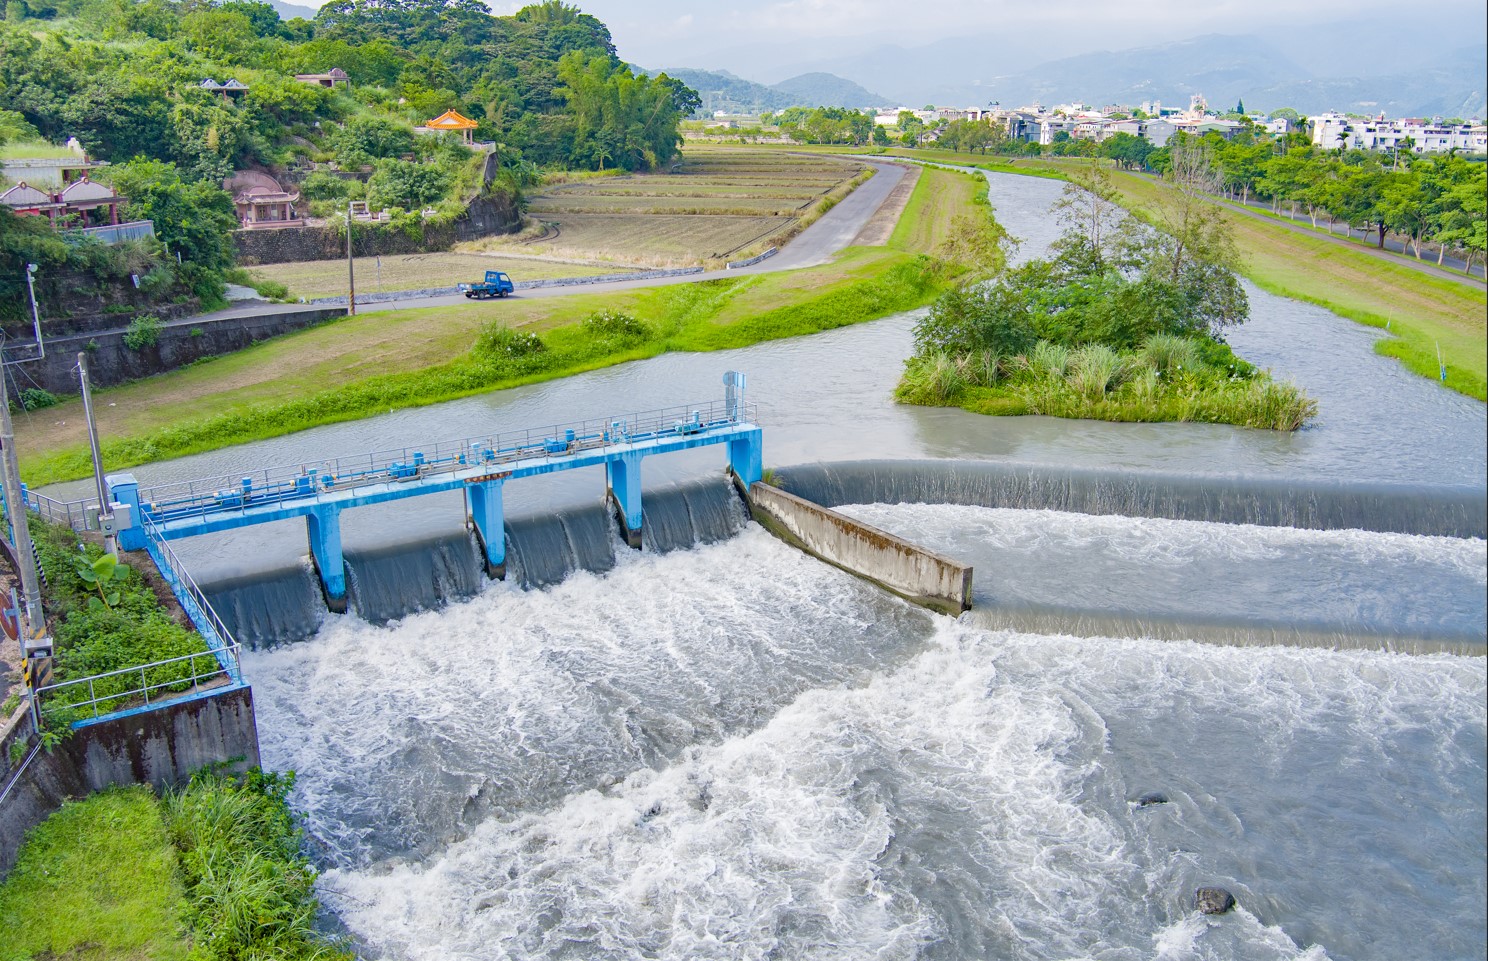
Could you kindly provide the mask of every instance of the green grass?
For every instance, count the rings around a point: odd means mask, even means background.
[[[101,446],[110,470],[371,415],[569,375],[675,350],[710,351],[821,331],[923,306],[944,288],[927,259],[871,247],[847,250],[834,264],[797,272],[724,279],[691,285],[508,303],[505,311],[480,310],[481,305],[368,314],[286,337],[232,356],[100,395],[99,410],[129,406],[130,434],[107,432]],[[550,343],[549,362],[540,368],[494,365],[468,353],[483,319],[538,332]],[[87,446],[60,448],[37,430],[26,445],[25,477],[35,485],[84,476],[91,471]],[[589,349],[578,326],[587,316],[605,308],[638,317],[659,334],[645,344],[602,350]],[[325,363],[291,366],[308,341],[322,351],[328,339],[354,353],[360,330],[389,323],[403,328],[376,350],[351,362],[339,355]],[[222,383],[248,368],[265,376],[240,390],[226,389]],[[60,419],[71,415],[67,404],[45,412]],[[410,338],[421,338],[422,354],[406,349]],[[393,366],[400,374],[373,374]]]
[[[302,837],[286,799],[295,778],[252,770],[240,783],[209,771],[196,774],[188,785],[159,800],[147,786],[107,789],[85,799],[68,802],[26,836],[15,867],[0,888],[0,961],[176,961],[244,961],[273,958],[277,961],[348,961],[353,955],[316,933],[315,872],[301,850]]]
[[[179,862],[158,803],[148,787],[111,788],[81,801],[69,802],[27,835],[17,863],[0,889],[0,961],[62,957],[74,961],[170,961],[187,958],[189,947],[184,937],[185,902]]]
[[[672,351],[713,351],[826,330],[924,306],[941,293],[958,272],[916,251],[939,236],[933,228],[917,239],[900,241],[902,248],[848,248],[829,264],[798,271],[731,277],[699,283],[548,298],[359,314],[260,344],[244,351],[97,394],[104,461],[111,470],[293,432],[315,426],[552,379]],[[75,400],[17,421],[18,447],[26,452],[22,474],[35,486],[89,475],[92,468]],[[484,324],[498,320],[509,328],[538,334],[547,345],[540,361],[500,362],[471,351]],[[975,182],[947,172],[957,190],[939,198],[936,178],[922,176],[910,204],[935,224],[960,212],[964,198],[975,196]],[[645,342],[597,340],[585,334],[582,321],[603,310],[628,314],[653,332]]]
[[[199,633],[172,620],[138,570],[130,568],[126,577],[108,587],[116,596],[110,608],[89,600],[98,596],[77,574],[76,559],[96,560],[103,552],[92,544],[80,553],[73,530],[31,516],[30,526],[39,564],[46,573],[44,599],[55,629],[55,679],[60,682],[191,655],[198,656],[145,671],[149,685],[164,685],[152,692],[153,699],[190,689],[193,675],[214,673],[220,666]],[[80,714],[71,705],[94,696],[106,698],[97,705],[104,712],[125,708],[138,702],[124,693],[140,687],[141,675],[132,672],[56,691],[44,703],[45,722],[49,729],[61,731]],[[92,715],[88,707],[82,716]]]
[[[990,353],[954,358],[943,354],[911,358],[894,396],[902,402],[924,406],[955,406],[980,414],[1007,416],[1035,414],[1065,418],[1134,422],[1201,422],[1286,431],[1297,430],[1317,413],[1317,404],[1293,384],[1275,382],[1264,374],[1234,375],[1224,368],[1212,368],[1199,358],[1203,348],[1196,342],[1174,337],[1155,337],[1144,350],[1121,353],[1099,344],[1070,349],[1042,341],[1027,356],[999,357]]]

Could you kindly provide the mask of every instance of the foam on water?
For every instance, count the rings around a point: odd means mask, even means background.
[[[298,802],[332,866],[321,890],[371,953],[403,958],[1167,958],[1193,961],[1480,957],[1488,938],[1483,922],[1488,678],[1482,659],[1023,635],[925,615],[777,543],[752,526],[728,543],[655,556],[620,550],[608,575],[578,574],[545,591],[492,586],[470,601],[380,627],[336,617],[310,642],[250,655],[266,764],[300,771]],[[1192,913],[1192,890],[1207,883],[1232,889],[1244,910],[1211,920]],[[1171,803],[1141,809],[1132,799],[1162,789]]]
[[[940,620],[935,645],[863,686],[807,690],[758,730],[687,750],[659,770],[641,769],[610,789],[577,791],[553,805],[489,820],[425,865],[331,871],[322,890],[354,930],[394,956],[412,958],[957,958],[1246,959],[1461,956],[1453,945],[1483,942],[1469,920],[1482,897],[1482,828],[1467,836],[1473,784],[1434,804],[1440,763],[1396,753],[1401,733],[1429,730],[1448,770],[1471,763],[1483,744],[1482,662],[1288,650],[1220,652],[1192,645],[1093,641],[990,634]],[[1356,805],[1343,804],[1341,824],[1276,803],[1266,769],[1295,757],[1300,741],[1344,765],[1419,765],[1426,793],[1410,797],[1415,824],[1390,828],[1384,811],[1361,823]],[[1167,753],[1204,755],[1259,782],[1236,792],[1233,776],[1205,785],[1188,783],[1178,763],[1158,783],[1176,795],[1173,805],[1138,810],[1126,799],[1154,782],[1133,761],[1120,715],[1129,712],[1167,722],[1159,739]],[[1393,902],[1387,916],[1371,916],[1365,901],[1386,895],[1376,869],[1402,870],[1388,843],[1424,834],[1454,833],[1468,848],[1438,863],[1439,882],[1416,907]],[[1201,919],[1190,906],[1193,887],[1215,881],[1235,890],[1244,909],[1225,918]],[[1341,849],[1333,859],[1294,850],[1283,865],[1268,863],[1278,841],[1294,845],[1313,833]],[[1463,818],[1435,824],[1455,804],[1466,804]]]
[[[353,616],[331,617],[313,640],[245,656],[244,671],[253,680],[264,763],[301,772],[300,802],[312,833],[341,864],[428,851],[488,816],[554,801],[574,789],[611,783],[641,766],[664,763],[684,748],[762,724],[784,701],[813,686],[861,680],[877,667],[904,657],[929,630],[929,616],[899,605],[845,574],[830,572],[753,528],[724,545],[652,556],[619,547],[615,569],[601,577],[583,571],[544,591],[494,584],[468,601],[375,627]],[[738,571],[770,572],[741,580]]]
[[[1065,612],[1070,630],[1083,618],[1097,631],[1122,616],[1145,623],[1175,620],[1192,628],[1186,636],[1239,635],[1246,629],[1309,631],[1345,644],[1350,637],[1360,642],[1399,643],[1402,638],[1430,639],[1482,652],[1488,611],[1488,543],[1480,539],[1419,536],[1351,530],[1324,531],[1049,511],[918,504],[877,504],[842,507],[844,513],[975,565],[976,618],[995,624],[1005,608],[1035,608],[1046,613]]]

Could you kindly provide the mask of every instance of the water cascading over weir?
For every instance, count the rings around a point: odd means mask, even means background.
[[[643,458],[715,445],[727,447],[727,472],[753,517],[789,543],[925,606],[955,614],[969,607],[972,569],[762,483],[762,434],[753,407],[745,402],[745,375],[730,370],[725,376],[723,400],[527,430],[509,431],[418,448],[399,448],[252,473],[144,487],[129,473],[107,477],[110,499],[120,507],[119,543],[126,550],[147,550],[169,580],[176,561],[159,547],[171,541],[281,521],[303,519],[316,578],[326,609],[341,614],[355,592],[358,612],[371,620],[385,620],[429,603],[380,605],[368,583],[387,579],[382,568],[398,569],[397,552],[361,554],[350,560],[343,547],[341,515],[349,509],[457,491],[463,494],[467,524],[478,544],[480,565],[488,578],[506,579],[509,562],[517,564],[523,585],[551,584],[574,567],[595,567],[595,559],[579,558],[573,565],[547,555],[584,552],[584,545],[608,545],[607,520],[589,510],[518,520],[518,537],[506,517],[503,493],[507,481],[603,466],[606,502],[624,542],[632,548],[694,541],[695,530],[677,532],[667,492],[642,493]],[[695,490],[669,493],[685,502],[680,513],[690,520],[701,511],[717,511],[716,494]],[[455,593],[469,593],[458,556],[435,564],[430,580],[451,582]],[[85,505],[60,505],[31,494],[44,513],[79,517],[87,514]],[[643,500],[658,497],[662,507],[652,531]],[[435,544],[429,550],[437,562],[448,545]]]

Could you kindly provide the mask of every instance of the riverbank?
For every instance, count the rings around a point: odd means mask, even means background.
[[[95,402],[104,458],[110,470],[285,434],[315,426],[556,378],[671,351],[712,351],[822,331],[913,309],[931,302],[961,269],[932,259],[940,234],[933,230],[893,235],[885,247],[847,247],[829,264],[788,272],[737,276],[669,286],[360,314],[269,341],[240,352],[98,394]],[[92,470],[78,401],[16,419],[23,477],[34,486],[85,476]],[[472,349],[484,325],[494,322],[575,348],[540,372],[486,363]],[[933,222],[948,221],[975,202],[977,183],[953,172],[933,171],[919,179],[909,204]],[[581,324],[601,310],[625,314],[645,324],[653,335],[643,342],[583,342]]]
[[[353,956],[313,930],[319,906],[313,890],[315,871],[300,852],[301,834],[285,799],[295,778],[254,771],[241,784],[206,772],[180,790],[159,798],[147,787],[112,788],[66,805],[30,833],[13,870],[0,886],[0,961],[45,957],[187,959],[213,961],[247,957],[272,957],[292,961],[349,959]]]
[[[1278,221],[1221,206],[1241,256],[1240,273],[1266,291],[1321,307],[1361,324],[1387,330],[1392,336],[1377,340],[1375,352],[1400,360],[1406,368],[1469,397],[1488,401],[1488,291],[1468,281],[1427,276],[1408,263],[1393,263],[1333,238],[1308,236]],[[1064,180],[1089,161],[983,156],[944,151],[893,149],[886,154],[1005,173]],[[1147,177],[1111,169],[1112,183],[1124,208],[1145,216],[1164,201],[1164,186]]]

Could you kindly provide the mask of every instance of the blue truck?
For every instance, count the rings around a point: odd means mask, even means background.
[[[514,292],[514,284],[506,273],[498,270],[487,270],[482,282],[459,285],[459,289],[463,292],[465,297],[471,299],[488,299],[492,297],[499,297],[503,298]]]

